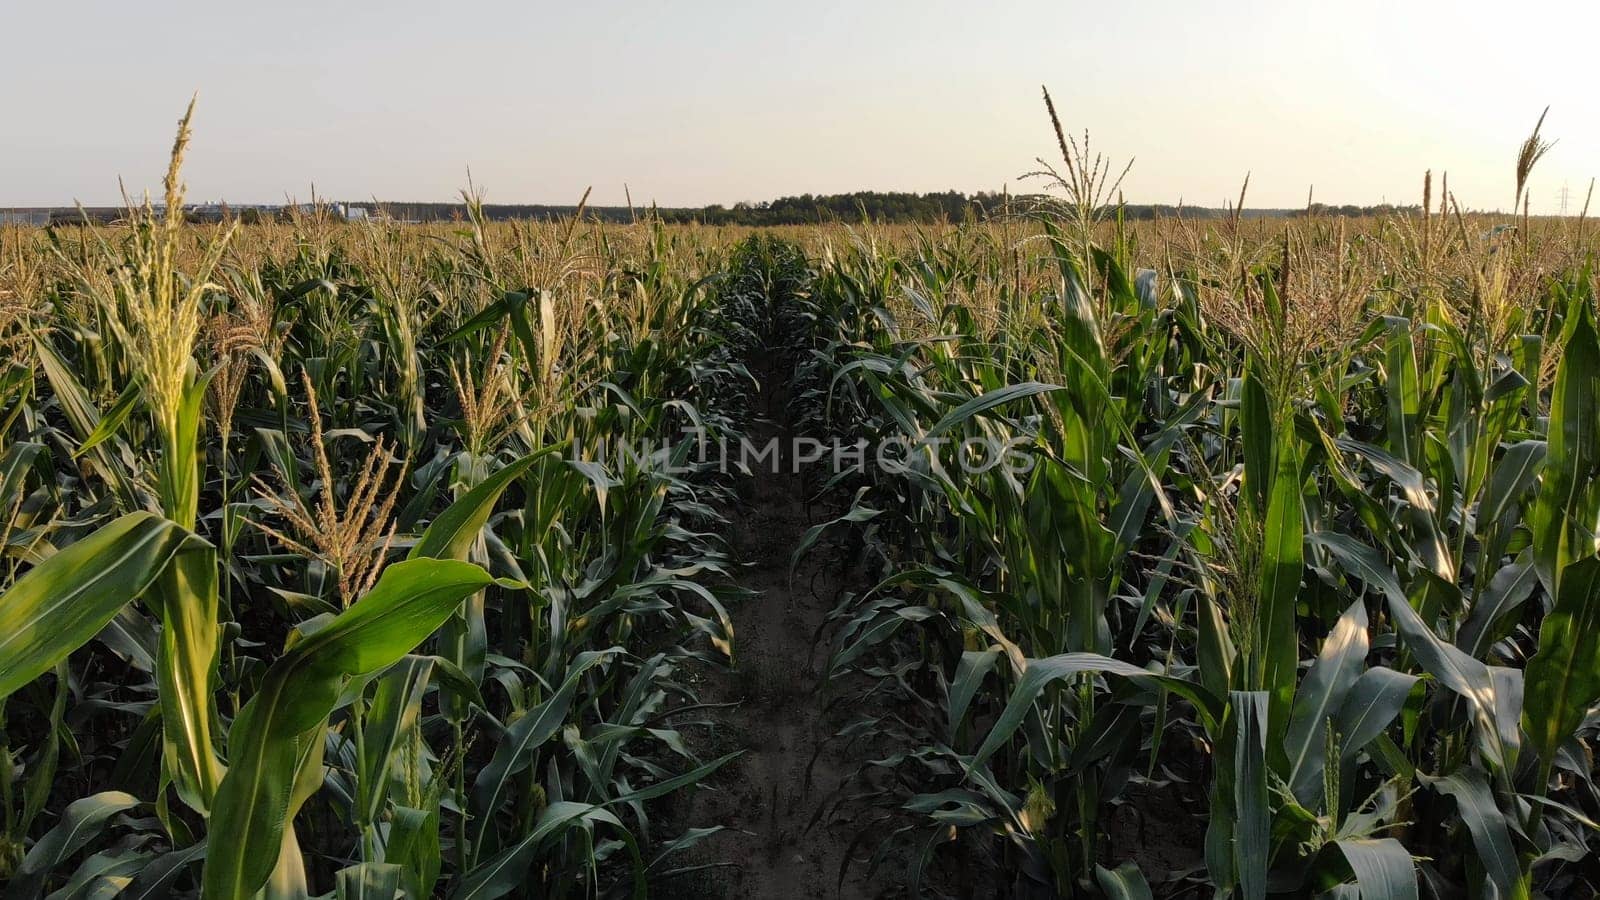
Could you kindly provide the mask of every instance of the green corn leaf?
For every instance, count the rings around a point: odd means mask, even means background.
[[[1264,900],[1266,895],[1272,819],[1268,789],[1268,769],[1266,757],[1269,735],[1270,698],[1266,691],[1235,691],[1230,693],[1229,705],[1232,716],[1232,777],[1234,814],[1233,833],[1233,864],[1239,887],[1240,896],[1246,900]]]
[[[1197,598],[1198,638],[1196,656],[1201,684],[1212,694],[1218,696],[1225,695],[1231,682],[1236,654],[1219,599],[1210,592],[1201,592]]]
[[[1261,572],[1259,621],[1252,625],[1260,630],[1256,645],[1262,657],[1260,686],[1271,696],[1271,716],[1267,721],[1272,730],[1270,746],[1277,747],[1286,728],[1295,688],[1299,659],[1296,607],[1304,565],[1304,521],[1299,452],[1292,430],[1287,428],[1279,435],[1276,464],[1268,500]]]
[[[611,812],[600,806],[571,801],[559,801],[550,804],[543,810],[534,828],[522,841],[469,871],[457,882],[450,896],[451,900],[493,900],[525,886],[525,877],[543,841],[579,823],[602,822],[622,829],[622,824]]]
[[[409,655],[378,679],[378,686],[364,718],[365,730],[363,745],[365,767],[358,773],[357,794],[362,823],[369,826],[379,821],[389,796],[391,771],[399,764],[398,757],[406,739],[418,728],[423,697],[434,669],[434,657]]]
[[[1029,660],[1010,697],[1004,710],[979,749],[966,766],[968,776],[984,764],[1023,723],[1039,694],[1052,683],[1073,676],[1088,673],[1114,675],[1147,682],[1156,687],[1164,687],[1194,702],[1209,731],[1215,727],[1216,702],[1208,697],[1195,685],[1177,678],[1158,674],[1128,663],[1094,653],[1067,653],[1043,659]]]
[[[216,716],[215,695],[220,638],[217,552],[212,546],[196,539],[175,556],[150,589],[151,600],[160,611],[163,626],[159,636],[156,671],[161,704],[165,769],[184,802],[200,813],[207,813],[224,771],[216,755],[211,730]]]
[[[122,896],[123,889],[130,886],[134,876],[141,872],[152,860],[146,853],[126,846],[120,846],[92,854],[81,862],[64,885],[47,896],[47,900],[110,900]]]
[[[146,590],[167,568],[174,555],[195,537],[164,518],[139,511],[119,518],[53,555],[20,577],[0,598],[0,700],[47,671],[106,627],[122,607]]]
[[[859,631],[851,635],[851,640],[842,644],[835,653],[830,656],[828,670],[829,678],[842,673],[853,662],[894,635],[906,624],[936,617],[939,613],[931,607],[890,604],[866,621],[852,622],[862,625]]]
[[[0,789],[0,797],[6,804],[9,826],[8,831],[25,833],[27,829],[44,809],[52,792],[59,767],[67,701],[72,692],[70,672],[66,661],[61,661],[55,668],[56,682],[44,739],[37,748],[32,762],[23,781],[21,819],[9,818],[15,769],[8,749],[0,749],[0,775],[7,776]]]
[[[1466,825],[1479,861],[1499,896],[1505,900],[1523,900],[1530,895],[1526,874],[1522,871],[1507,823],[1509,815],[1498,807],[1484,772],[1476,767],[1465,767],[1450,775],[1438,778],[1419,774],[1420,780],[1442,794],[1455,800],[1458,811]]]
[[[1109,900],[1152,900],[1152,892],[1145,878],[1136,863],[1129,861],[1112,870],[1096,864],[1095,871],[1096,881]]]
[[[497,323],[509,313],[509,293],[497,301],[490,303],[449,334],[440,339],[440,344],[455,342]]]
[[[1064,390],[1061,386],[1034,382],[1025,382],[1002,387],[966,401],[942,417],[928,431],[923,440],[940,436],[958,427],[976,415],[1011,401],[1050,392]]]
[[[534,760],[535,751],[558,732],[566,722],[567,714],[581,684],[584,673],[623,651],[619,646],[605,650],[580,653],[574,658],[559,689],[545,701],[529,711],[508,728],[489,763],[479,773],[472,788],[471,805],[474,815],[470,839],[472,848],[481,848],[492,829],[495,814],[511,789],[513,776],[527,768]]]
[[[988,673],[994,669],[1003,654],[998,650],[964,651],[949,688],[947,718],[950,732],[948,736],[952,742],[965,717],[966,712]]]
[[[146,865],[119,896],[119,900],[162,900],[173,895],[177,883],[191,865],[204,859],[207,843],[203,840],[184,848],[167,852]]]
[[[34,844],[11,879],[6,891],[5,900],[33,900],[41,895],[47,879],[55,868],[81,850],[101,832],[112,817],[138,805],[140,801],[132,795],[118,791],[107,791],[77,800],[69,804],[60,822]]]
[[[1500,568],[1474,602],[1457,636],[1457,644],[1472,657],[1483,659],[1493,644],[1508,635],[1516,623],[1515,613],[1531,597],[1539,582],[1531,551],[1525,549],[1515,562]]]
[[[44,444],[28,441],[19,441],[8,445],[0,455],[0,508],[10,510],[14,504],[16,494],[23,488],[28,473],[41,457],[49,458]],[[48,466],[40,466],[41,474],[48,470]]]
[[[149,854],[123,846],[94,853],[78,864],[64,885],[46,896],[46,900],[113,900],[150,861]]]
[[[1344,839],[1336,842],[1355,875],[1361,900],[1417,900],[1418,891],[1415,867],[1410,855],[1400,841],[1392,838],[1377,839]]]
[[[1497,765],[1509,765],[1515,762],[1519,739],[1511,712],[1518,699],[1504,675],[1497,677],[1495,670],[1438,637],[1418,614],[1401,588],[1393,572],[1374,550],[1347,535],[1317,531],[1311,538],[1317,545],[1329,551],[1347,573],[1361,578],[1369,588],[1375,588],[1385,595],[1391,618],[1402,640],[1424,670],[1468,703],[1476,721],[1479,739],[1489,759]]]
[[[1420,381],[1411,322],[1406,318],[1390,316],[1384,319],[1390,330],[1386,347],[1386,363],[1387,375],[1385,395],[1387,402],[1389,448],[1396,456],[1415,466],[1418,460],[1417,425],[1421,411]]]
[[[442,861],[439,833],[441,814],[437,807],[426,810],[396,805],[392,811],[387,845],[384,854],[385,861],[402,866],[404,885],[409,897],[432,897]]]
[[[694,847],[710,837],[728,830],[727,826],[711,826],[700,828],[688,828],[679,836],[661,844],[654,857],[647,868],[651,870],[657,870],[672,856]],[[667,870],[661,870],[665,876],[671,873]]]
[[[1239,413],[1246,492],[1256,511],[1262,515],[1266,513],[1273,475],[1274,441],[1269,401],[1264,387],[1251,366],[1239,383]]]
[[[506,489],[536,461],[558,450],[560,446],[551,446],[527,455],[497,471],[464,494],[430,524],[408,555],[408,559],[431,558],[464,560],[472,545],[493,511],[496,502]]]
[[[1544,464],[1548,447],[1544,441],[1528,440],[1512,444],[1506,448],[1504,455],[1497,464],[1481,499],[1477,512],[1478,527],[1480,531],[1499,521],[1514,502],[1521,498],[1534,484]]]
[[[1541,579],[1550,596],[1559,596],[1559,579],[1569,563],[1595,554],[1600,520],[1600,335],[1596,331],[1591,300],[1581,292],[1574,294],[1568,310],[1562,338],[1564,348],[1551,395],[1547,453],[1539,496],[1528,510],[1527,523],[1533,535],[1534,559]]]
[[[626,834],[620,822],[608,808],[656,798],[699,782],[742,754],[738,751],[727,754],[691,770],[619,796],[599,805],[567,801],[553,802],[546,807],[532,831],[518,843],[469,871],[460,880],[451,894],[451,900],[492,900],[524,886],[524,877],[543,843],[579,823],[600,822],[614,825]]]
[[[137,382],[130,382],[112,406],[99,421],[73,454],[74,460],[81,457],[102,443],[116,435],[127,418],[136,406],[142,392]]]
[[[1425,671],[1465,700],[1474,713],[1480,742],[1489,758],[1496,766],[1509,766],[1515,762],[1517,736],[1514,727],[1507,729],[1503,720],[1509,705],[1507,699],[1501,698],[1502,686],[1490,668],[1454,646],[1439,639],[1428,627],[1404,598],[1390,595],[1388,605],[1390,614],[1403,641]]]
[[[1590,557],[1569,565],[1560,578],[1560,590],[1553,609],[1545,617],[1540,627],[1538,652],[1527,663],[1522,725],[1547,773],[1559,748],[1573,736],[1600,694],[1600,558]]]
[[[1358,455],[1400,489],[1409,506],[1398,520],[1411,538],[1410,550],[1414,557],[1443,580],[1452,583],[1455,578],[1454,560],[1436,522],[1439,512],[1433,495],[1428,491],[1423,473],[1409,463],[1377,447],[1346,438],[1336,440],[1336,446],[1343,451]]]
[[[1325,759],[1325,722],[1337,712],[1361,674],[1368,650],[1367,617],[1363,601],[1358,598],[1343,614],[1324,642],[1321,652],[1297,690],[1285,741],[1288,764],[1288,780],[1297,799],[1304,805],[1311,806],[1321,790]]]
[[[1363,671],[1344,697],[1335,719],[1336,729],[1340,736],[1342,760],[1348,761],[1386,730],[1403,709],[1412,691],[1421,679],[1415,676],[1379,666]]]
[[[881,515],[883,511],[863,505],[862,501],[867,489],[863,488],[856,495],[855,499],[847,512],[839,517],[811,526],[807,530],[791,552],[789,568],[789,578],[792,584],[796,572],[805,555],[829,529],[841,524],[861,524]]]
[[[1377,551],[1348,534],[1326,531],[1315,531],[1308,536],[1311,543],[1329,553],[1337,562],[1346,575],[1360,578],[1367,588],[1379,591],[1387,601],[1408,603],[1407,597],[1392,569]]]
[[[394,900],[401,891],[402,869],[399,865],[383,863],[364,863],[342,869],[336,874],[335,897],[339,900]]]
[[[100,423],[100,415],[88,393],[73,373],[73,368],[56,350],[50,341],[37,337],[34,343],[39,365],[53,391],[60,408],[80,440],[85,440],[95,433]],[[107,452],[107,447],[96,447],[91,450],[95,464],[116,488],[118,499],[124,509],[133,510],[142,505],[140,491],[135,487],[133,478],[119,458]]]
[[[324,723],[337,701],[344,678],[368,674],[394,664],[441,625],[463,599],[492,581],[478,566],[451,560],[411,560],[388,567],[372,590],[331,622],[293,645],[269,669],[258,692],[241,711],[230,734],[230,767],[215,798],[210,824],[212,835],[227,835],[227,843],[214,843],[207,857],[204,873],[205,895],[213,900],[245,900],[263,885],[276,866],[291,810],[291,796],[306,742],[322,743]]]
[[[558,447],[551,446],[527,455],[482,480],[453,503],[425,531],[408,555],[409,559],[436,558],[466,560],[503,493],[538,460],[554,452]],[[482,680],[483,661],[487,646],[487,627],[485,619],[486,596],[475,593],[466,600],[460,615],[451,619],[441,640],[445,652],[471,680]],[[451,715],[458,717],[465,714],[465,707],[458,698],[447,702]]]

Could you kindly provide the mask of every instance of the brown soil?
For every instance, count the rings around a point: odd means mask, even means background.
[[[698,827],[721,825],[728,829],[704,842],[694,856],[699,862],[728,864],[660,886],[667,896],[749,898],[861,898],[877,896],[874,887],[862,883],[865,865],[854,864],[840,889],[840,872],[857,829],[831,820],[838,789],[860,763],[829,738],[843,722],[826,710],[830,693],[819,690],[827,649],[816,644],[817,635],[842,590],[859,588],[864,575],[855,571],[844,548],[825,539],[803,559],[790,585],[790,559],[808,527],[839,514],[831,502],[808,503],[807,479],[785,459],[776,475],[770,463],[739,481],[740,504],[728,511],[734,556],[745,565],[739,583],[755,593],[733,608],[735,661],[732,670],[708,673],[699,691],[702,702],[729,705],[714,711],[706,755],[742,748],[746,753],[712,779],[713,790],[699,789],[674,818]],[[781,446],[789,443],[787,372],[771,362],[760,368],[762,415],[749,431],[757,447],[776,436]]]

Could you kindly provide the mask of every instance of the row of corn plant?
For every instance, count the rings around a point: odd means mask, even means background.
[[[868,867],[909,846],[915,890],[939,854],[964,853],[1016,895],[1432,898],[1582,896],[1592,891],[1599,805],[1592,753],[1600,691],[1595,412],[1600,364],[1590,247],[1571,223],[1501,225],[1426,194],[1421,212],[1385,220],[1126,225],[1107,204],[1116,171],[1057,129],[1063,162],[1045,172],[1066,195],[1020,221],[825,241],[806,313],[820,322],[800,378],[815,386],[811,415],[827,429],[908,448],[899,463],[838,476],[858,499],[842,523],[859,527],[884,576],[876,587],[841,602],[830,637],[832,671],[903,701],[840,736],[892,735],[903,751],[864,765],[860,783],[884,802]],[[1176,846],[1148,847],[1112,822],[1124,812],[1174,825]]]
[[[309,214],[283,225],[185,225],[180,167],[190,131],[183,118],[160,205],[130,201],[126,227],[1,234],[0,527],[0,876],[7,898],[105,896],[587,896],[642,892],[674,874],[677,854],[713,830],[661,819],[659,798],[699,783],[729,758],[702,759],[684,732],[699,720],[690,670],[727,661],[733,636],[726,605],[737,596],[717,529],[724,482],[668,439],[693,426],[713,437],[734,433],[749,380],[742,367],[748,319],[708,278],[728,262],[721,238],[645,224],[609,231],[583,221],[508,225],[486,222],[475,194],[456,226],[347,225]]]

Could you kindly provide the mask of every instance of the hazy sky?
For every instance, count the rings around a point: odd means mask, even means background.
[[[270,203],[311,193],[342,199],[450,200],[471,173],[490,201],[571,203],[591,184],[595,203],[622,203],[625,182],[636,201],[685,206],[849,190],[1028,189],[1016,179],[1055,147],[1038,92],[1048,84],[1069,129],[1091,129],[1096,147],[1136,162],[1124,188],[1129,201],[1221,205],[1251,172],[1250,206],[1300,206],[1312,183],[1321,202],[1416,202],[1425,168],[1450,171],[1451,187],[1465,207],[1509,206],[1515,149],[1547,103],[1546,135],[1560,139],[1534,176],[1534,211],[1555,212],[1562,184],[1570,185],[1574,214],[1600,164],[1600,65],[1594,60],[1600,3],[1574,0],[1259,0],[1098,0],[1094,2],[709,2],[410,2],[60,2],[0,0],[0,206],[115,202],[119,174],[134,191],[157,185],[176,119],[192,92],[201,94],[187,176],[191,198]]]

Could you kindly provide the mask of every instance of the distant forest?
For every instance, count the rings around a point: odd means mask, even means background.
[[[794,225],[834,222],[930,223],[988,217],[1027,210],[1040,198],[981,192],[969,195],[958,192],[917,193],[860,191],[855,193],[782,197],[772,201],[698,207],[647,207],[587,206],[585,215],[610,222],[624,222],[653,213],[666,222],[757,226]],[[458,203],[352,203],[348,205],[375,211],[380,208],[390,216],[407,221],[448,221],[465,217],[465,207]],[[1312,204],[1308,209],[1245,209],[1243,215],[1252,218],[1288,218],[1310,214],[1354,217],[1404,211],[1392,205],[1369,206]],[[485,204],[484,213],[493,220],[566,218],[577,212],[577,206]],[[1172,218],[1179,215],[1196,219],[1222,218],[1231,212],[1216,208],[1163,205],[1125,205],[1122,210],[1128,219]]]
[[[1009,196],[999,193],[981,192],[969,195],[957,192],[916,193],[865,191],[843,194],[789,196],[770,201],[698,207],[584,206],[584,216],[608,222],[626,222],[653,215],[668,223],[697,223],[707,225],[771,226],[863,221],[922,224],[992,218],[1008,213],[1025,213],[1047,199],[1036,195]],[[405,222],[448,222],[466,218],[466,206],[461,203],[368,202],[329,203],[330,214],[336,217],[350,209],[352,217],[381,214]],[[124,219],[127,211],[121,207],[0,209],[0,224],[75,225],[91,222],[107,223]],[[1286,218],[1310,215],[1363,216],[1421,210],[1417,207],[1313,205],[1295,209],[1245,208],[1245,218]],[[246,223],[288,215],[282,208],[207,203],[190,206],[186,214],[193,221],[216,221],[232,216]],[[578,206],[537,204],[484,204],[484,213],[492,220],[545,220],[567,218],[578,212]],[[1123,216],[1135,220],[1162,218],[1216,219],[1232,215],[1229,210],[1207,207],[1129,204],[1122,207]]]

